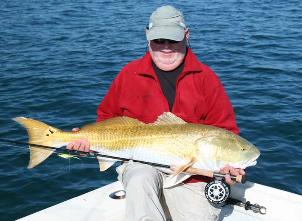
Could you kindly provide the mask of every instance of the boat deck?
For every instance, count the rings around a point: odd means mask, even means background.
[[[244,183],[233,186],[231,192],[231,197],[245,201],[249,201],[254,204],[256,203],[267,208],[267,213],[264,215],[250,211],[247,211],[242,207],[228,205],[223,207],[219,220],[230,221],[248,221],[267,220],[272,221],[297,220],[302,221],[302,196],[262,185],[249,182]],[[112,221],[120,221],[125,220],[125,199],[113,199],[109,197],[110,193],[123,189],[122,185],[118,181],[111,184],[92,191],[35,213],[18,220],[21,221],[38,221],[42,220],[47,221],[55,221],[59,220],[70,221],[97,221],[101,220]]]

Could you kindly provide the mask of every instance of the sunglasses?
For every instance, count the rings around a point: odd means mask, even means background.
[[[180,42],[181,41],[177,41],[166,39],[155,39],[151,41],[153,42],[160,45],[163,44],[165,44],[167,42],[169,44],[176,44]]]

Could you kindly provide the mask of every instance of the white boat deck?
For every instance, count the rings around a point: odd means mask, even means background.
[[[56,221],[60,220],[69,221],[121,221],[125,220],[125,199],[111,199],[109,196],[110,193],[123,189],[122,185],[118,182],[114,182],[114,183],[92,191],[43,210],[20,219],[18,221]],[[233,198],[242,200],[246,199],[254,204],[256,203],[267,208],[267,212],[265,215],[257,214],[251,211],[247,211],[243,208],[236,206],[225,206],[221,213],[220,220],[231,221],[255,221],[260,220],[279,221],[302,221],[302,196],[273,188],[253,183],[247,182],[245,185],[239,184],[232,187],[231,194]]]

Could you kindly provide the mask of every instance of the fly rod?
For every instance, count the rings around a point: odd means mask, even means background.
[[[173,170],[174,166],[151,162],[139,160],[120,157],[109,155],[98,153],[100,152],[92,151],[87,152],[76,150],[70,150],[66,149],[66,145],[59,148],[37,144],[25,142],[6,139],[4,139],[0,138],[0,141],[8,143],[10,143],[22,145],[28,145],[43,149],[54,150],[55,153],[60,154],[72,154],[80,157],[93,158],[99,157],[117,160],[120,161],[131,161],[149,165],[157,167],[166,168]],[[183,172],[195,175],[200,175],[209,177],[213,178],[216,177],[220,178],[224,178],[226,174],[195,168],[190,167],[183,171]],[[241,175],[233,176],[235,175],[230,175],[231,179],[232,180],[239,183],[245,183],[246,179],[246,175]]]
[[[213,205],[222,206],[226,204],[230,204],[238,206],[243,207],[247,210],[251,210],[256,213],[265,214],[266,212],[266,208],[257,204],[251,204],[249,201],[245,202],[235,199],[229,198],[230,194],[230,187],[226,184],[223,181],[225,174],[194,168],[188,168],[183,172],[191,174],[206,176],[214,178],[214,180],[208,183],[205,188],[205,195],[209,202]],[[70,154],[81,157],[89,158],[93,158],[100,157],[122,161],[130,161],[137,162],[149,165],[158,167],[167,168],[173,170],[173,166],[162,164],[144,161],[113,156],[102,154],[98,152],[94,151],[87,152],[75,150],[70,150],[66,149],[66,146],[61,146],[65,148],[57,148],[55,147],[31,143],[0,138],[0,141],[3,142],[16,144],[23,145],[28,145],[33,146],[37,148],[52,150],[58,154]],[[237,176],[229,175],[233,181],[244,183],[246,180],[246,175],[241,175]]]

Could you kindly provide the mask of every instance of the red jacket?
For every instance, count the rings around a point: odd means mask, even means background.
[[[223,86],[216,75],[210,68],[198,61],[196,57],[189,48],[185,61],[185,66],[183,71],[177,80],[175,100],[171,112],[188,122],[195,123],[200,123],[224,128],[238,134],[239,130],[236,124],[234,112]],[[98,121],[118,116],[128,116],[137,119],[146,123],[154,122],[161,113],[170,111],[168,103],[161,89],[159,81],[152,67],[150,55],[148,51],[145,56],[126,65],[121,71],[113,82],[107,94],[97,109]]]
[[[97,109],[98,116],[97,121],[99,121],[118,116],[128,116],[137,119],[146,123],[154,122],[161,113],[170,111],[187,122],[194,123],[200,123],[220,127],[234,132],[238,134],[239,130],[236,124],[234,112],[229,99],[220,81],[214,72],[208,67],[200,62],[190,48],[185,58],[185,66],[176,83],[176,91],[175,98],[172,110],[169,110],[169,105],[161,89],[160,83],[152,67],[152,61],[149,51],[140,59],[131,62],[125,66],[114,80],[107,94]]]

